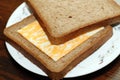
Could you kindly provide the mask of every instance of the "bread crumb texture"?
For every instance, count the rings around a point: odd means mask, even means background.
[[[46,26],[46,27],[48,31],[49,32],[56,37],[57,36],[61,36],[65,34],[67,34],[74,31],[87,26],[106,19],[117,16],[119,14],[120,16],[120,7],[112,0],[30,0],[33,6],[38,7],[40,8],[36,8],[36,12],[37,11],[39,15],[40,13],[41,18]]]

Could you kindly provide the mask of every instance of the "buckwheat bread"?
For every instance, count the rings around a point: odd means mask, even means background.
[[[46,27],[49,33],[54,37],[61,37],[77,30],[81,28],[86,27],[93,24],[104,21],[113,19],[114,18],[119,16],[120,18],[120,6],[113,0],[28,0],[26,1],[34,13],[37,19],[38,19],[42,26]]]
[[[26,57],[30,59],[30,60],[41,68],[48,76],[49,77],[54,80],[58,80],[61,79],[72,69],[79,63],[84,59],[94,52],[97,49],[104,43],[112,36],[112,30],[111,26],[107,26],[102,30],[98,32],[94,35],[90,37],[90,38],[80,45],[63,57],[57,61],[55,61],[42,52],[42,51],[35,46],[24,38],[24,37],[20,35],[20,34],[16,31],[22,28],[32,22],[36,20],[34,16],[32,15],[17,23],[9,27],[4,30],[4,34],[13,42],[19,46],[22,47],[18,49],[22,49],[27,52],[27,56],[23,53]],[[29,56],[32,56],[32,58],[27,57]],[[33,61],[34,58],[37,61]]]

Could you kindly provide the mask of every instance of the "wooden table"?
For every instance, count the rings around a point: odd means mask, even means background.
[[[4,42],[5,42],[4,40],[3,33],[2,33],[8,19],[11,14],[23,1],[24,0],[0,0],[0,80],[49,80],[49,78],[41,76],[42,75],[38,75],[28,71],[22,67],[13,60],[9,54],[7,50]],[[65,80],[120,80],[120,56],[110,64],[102,69],[98,71],[91,74],[90,74],[83,76],[74,78],[66,79],[62,79]]]

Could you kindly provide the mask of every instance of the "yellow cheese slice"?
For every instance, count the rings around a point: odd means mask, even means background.
[[[53,44],[52,45],[48,38],[46,34],[42,28],[39,24],[37,20],[31,23],[19,30],[18,31],[21,35],[33,44],[43,52],[53,59],[55,61],[59,60],[60,58],[64,56],[72,50],[78,46],[86,40],[91,36],[93,35],[102,29],[104,29],[104,27],[102,27],[100,28],[87,33],[80,35],[77,37],[66,42],[62,44],[57,45]]]

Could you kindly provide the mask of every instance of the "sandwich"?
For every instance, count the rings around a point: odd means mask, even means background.
[[[42,28],[36,19],[33,15],[31,15],[20,22],[13,25],[9,27],[4,30],[4,34],[11,40],[6,40],[10,43],[11,43],[16,49],[16,44],[20,45],[17,48],[20,52],[22,52],[24,56],[30,60],[44,71],[48,76],[49,77],[54,80],[58,80],[61,79],[73,68],[84,59],[94,52],[96,50],[112,36],[112,27],[110,26],[103,27],[99,27],[95,29],[92,26],[90,31],[87,29],[83,30],[84,32],[78,35],[79,31],[78,30],[77,36],[65,42],[57,44],[51,43],[50,42],[49,37],[48,39],[47,35]],[[52,40],[54,40],[53,38]],[[19,47],[21,48],[18,48]],[[22,49],[24,50],[21,50]]]
[[[109,39],[112,35],[112,27],[109,25],[114,23],[119,22],[120,8],[114,1],[110,0],[92,0],[88,1],[84,0],[78,0],[76,1],[70,0],[70,2],[66,0],[59,0],[55,1],[51,0],[47,1],[41,0],[28,0],[27,2],[30,7],[33,11],[33,14],[19,22],[9,27],[4,29],[4,33],[7,38],[9,38],[5,41],[7,41],[16,48],[23,53],[23,55],[39,67],[47,74],[49,78],[53,80],[57,80],[61,79],[71,70],[78,64],[83,60],[93,53],[95,51]],[[85,25],[81,27],[80,26],[82,25],[77,23],[81,23],[81,22],[78,18],[77,21],[73,17],[75,16],[69,16],[70,19],[74,19],[74,21],[68,20],[66,26],[63,26],[63,30],[59,25],[65,25],[65,21],[61,22],[61,18],[65,17],[61,17],[57,18],[56,20],[53,17],[57,16],[50,15],[55,14],[54,11],[51,11],[51,8],[56,7],[55,5],[59,5],[58,4],[59,1],[61,5],[67,6],[69,7],[68,4],[73,5],[73,9],[74,8],[76,7],[75,4],[78,5],[79,1],[82,4],[80,9],[86,10],[87,9],[83,9],[84,3],[87,5],[91,3],[93,2],[93,6],[91,5],[90,4],[91,9],[95,8],[95,12],[93,14],[99,15],[101,14],[98,12],[98,14],[97,13],[95,5],[96,3],[101,5],[104,10],[100,11],[102,15],[101,15],[102,19],[97,18],[99,17],[95,17],[94,16],[95,20],[88,20],[83,21]],[[57,28],[56,30],[52,24],[54,23],[55,23],[55,24]],[[92,13],[90,14],[86,14],[85,12],[85,15],[93,16]],[[60,18],[60,24],[57,25],[56,25],[56,23],[58,21],[58,23]],[[52,23],[49,23],[49,21],[53,21],[57,21]],[[51,14],[48,14],[50,13],[46,9],[50,10],[51,13]],[[79,14],[81,13],[80,12],[78,8],[77,9]],[[107,14],[108,11],[109,15],[103,15],[106,13]],[[54,6],[49,8],[48,5]],[[77,15],[78,16],[76,13],[72,13],[76,16]],[[44,20],[46,16],[46,21],[44,21]],[[79,25],[79,29],[77,26],[75,25]],[[50,3],[54,3],[55,4],[50,4]],[[63,14],[66,15],[66,12]],[[92,21],[93,22],[88,22],[88,21]],[[90,2],[90,3],[86,3],[86,2]],[[58,6],[62,8],[64,7]],[[49,15],[49,19],[47,18]],[[51,25],[52,27],[48,26]],[[65,2],[64,3],[64,4],[61,3]],[[83,16],[80,17],[83,18]],[[69,8],[68,10],[69,13]],[[71,23],[74,22],[76,23]],[[69,30],[67,29],[70,28]]]

